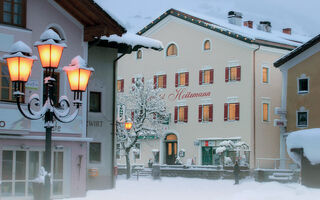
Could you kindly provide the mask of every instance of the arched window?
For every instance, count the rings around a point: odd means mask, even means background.
[[[211,42],[208,40],[207,39],[204,43],[204,47],[202,48],[206,51],[209,50],[211,50]]]
[[[170,134],[166,136],[166,141],[176,141],[177,140],[177,136],[174,134]]]
[[[166,52],[166,56],[177,56],[177,46],[174,44],[170,44],[167,49]]]
[[[138,49],[136,58],[138,59],[142,59],[142,52],[143,51],[139,50]]]

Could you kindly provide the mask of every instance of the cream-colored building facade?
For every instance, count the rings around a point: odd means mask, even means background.
[[[172,164],[178,156],[183,164],[212,165],[219,165],[216,149],[223,140],[230,140],[234,142],[245,142],[250,147],[241,158],[247,161],[251,169],[255,168],[258,160],[264,158],[279,159],[280,135],[279,128],[273,126],[273,121],[277,116],[273,113],[274,108],[280,106],[281,98],[281,72],[273,67],[273,63],[280,57],[287,53],[300,43],[287,39],[294,36],[282,33],[276,34],[233,24],[221,25],[198,18],[176,10],[170,9],[143,29],[139,34],[161,41],[164,46],[164,50],[160,52],[149,50],[144,50],[139,53],[125,56],[118,61],[118,79],[123,88],[119,87],[119,92],[127,93],[131,90],[132,78],[142,77],[146,80],[155,79],[159,81],[157,77],[165,75],[166,88],[163,89],[163,96],[167,104],[167,111],[172,115],[166,130],[159,139],[141,139],[138,146],[140,153],[133,162],[137,164],[147,164],[149,159],[153,159],[152,151],[159,150],[159,163],[164,164]],[[210,119],[204,119],[204,105],[212,105],[208,110],[211,114],[207,115]],[[125,158],[119,150],[118,159],[118,164],[125,164]],[[261,167],[267,168],[274,166],[272,162],[260,162]],[[204,75],[199,74],[206,71],[210,71],[208,84],[204,80]],[[168,47],[173,44],[177,48],[169,49],[169,53],[177,54],[168,56]],[[239,156],[231,153],[226,154],[234,160]],[[182,116],[179,109],[181,107],[188,108],[182,112],[187,113]],[[204,49],[208,40],[210,48]],[[184,84],[179,81],[183,80],[189,83]],[[183,73],[187,78],[179,76]],[[183,122],[179,120],[183,117]]]

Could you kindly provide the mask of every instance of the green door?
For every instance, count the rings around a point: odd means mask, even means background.
[[[213,156],[212,147],[202,147],[202,165],[212,165],[213,163]]]

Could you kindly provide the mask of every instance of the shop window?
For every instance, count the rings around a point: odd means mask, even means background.
[[[213,105],[211,104],[207,104],[209,105],[199,105],[199,114],[198,121],[201,122],[212,122],[213,120]]]
[[[0,23],[5,24],[7,24],[21,27],[25,27],[26,23],[26,0],[0,0]]]
[[[159,88],[166,88],[167,84],[167,76],[165,75],[155,75],[154,78],[154,89]]]
[[[166,56],[177,56],[177,46],[174,44],[170,44],[167,49],[166,52]]]
[[[269,83],[269,68],[265,67],[263,67],[262,70],[262,82],[265,83]]]
[[[96,92],[90,91],[90,112],[101,112],[101,92]]]
[[[54,152],[53,159],[54,160],[53,165],[53,195],[62,195],[63,193],[63,152]]]
[[[263,114],[263,122],[267,122],[270,121],[269,116],[269,104],[268,103],[264,103],[262,104]]]
[[[203,49],[206,51],[212,50],[211,49],[211,42],[208,40],[207,39],[204,43],[204,45]]]
[[[142,50],[138,50],[137,53],[136,58],[138,59],[142,59]]]
[[[305,94],[309,92],[309,79],[307,78],[299,78],[298,81],[298,94]]]
[[[124,79],[120,79],[122,80],[117,80],[117,92],[124,92]]]
[[[240,81],[241,79],[241,66],[235,66],[231,67],[226,67],[225,70],[225,82],[229,82]]]
[[[224,121],[238,121],[239,119],[239,112],[240,104],[238,103],[225,103],[224,108]]]
[[[174,119],[175,123],[180,122],[188,122],[188,106],[176,106],[175,109],[175,117]]]
[[[89,159],[90,163],[97,163],[101,162],[101,143],[95,142],[91,143],[90,142],[89,155]]]
[[[210,70],[200,70],[199,73],[199,85],[207,84],[211,84],[213,83],[214,75],[214,70],[212,69],[208,69]]]
[[[308,125],[308,112],[306,111],[298,111],[297,114],[297,126],[300,127],[307,127]]]
[[[184,72],[180,73],[176,73],[175,76],[175,87],[184,86],[188,86],[189,84],[189,72]]]

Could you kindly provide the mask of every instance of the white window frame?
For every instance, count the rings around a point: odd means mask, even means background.
[[[179,46],[174,42],[172,41],[168,43],[165,49],[164,53],[164,57],[167,58],[175,58],[179,56],[179,51],[180,53],[179,48]],[[168,48],[171,44],[174,44],[176,46],[177,50],[177,55],[175,55],[167,56],[167,52]]]
[[[206,104],[201,104],[202,107],[201,112],[202,110],[201,117],[202,117],[201,122],[204,123],[209,123],[210,122],[209,117],[210,119],[210,112],[209,115],[208,121],[204,121],[204,106],[209,106],[209,113],[210,111],[210,105],[213,103],[208,103]],[[212,111],[213,113],[213,108]]]
[[[261,67],[261,83],[264,84],[269,84],[270,82],[270,67],[267,65],[263,64]],[[263,69],[266,68],[268,70],[267,77],[267,82],[263,82]]]
[[[229,114],[229,104],[233,104],[240,103],[239,98],[240,97],[229,97],[228,96],[227,101],[226,103],[228,104],[227,119],[228,122],[235,122],[240,121],[240,109],[239,112],[239,120],[230,120],[229,117],[230,117]]]
[[[271,98],[267,97],[262,97],[261,108],[261,122],[264,123],[270,123],[271,121],[271,117],[270,113],[271,109]],[[263,110],[263,104],[268,104],[268,120],[266,121],[263,120],[263,113],[264,115]]]
[[[179,104],[175,106],[178,108],[177,113],[177,123],[183,123],[187,123],[183,121],[185,120],[182,121],[179,121],[179,108],[182,107],[187,107],[187,103],[186,105],[185,100],[182,100],[182,102],[178,103]],[[189,111],[189,106],[188,108],[188,113]]]
[[[180,74],[185,73],[185,74],[189,72],[187,71],[180,71],[175,73],[179,74],[178,75],[178,86],[176,87],[189,87],[186,85],[180,85]],[[189,75],[189,80],[188,80],[190,83],[190,72]]]
[[[304,94],[308,94],[310,90],[310,84],[309,86],[310,80],[309,82],[310,78],[311,77],[307,77],[305,76],[307,75],[303,74],[301,76],[297,78],[297,94],[303,95]],[[300,83],[299,85],[300,80],[301,80],[303,79],[307,79],[308,86],[308,90],[300,91]]]
[[[204,73],[205,71],[214,70],[213,67],[209,66],[205,67],[204,67],[201,69],[202,73],[202,84],[200,85],[213,85],[209,83],[205,83],[204,80]],[[214,81],[214,72],[213,74],[213,77],[212,77]]]
[[[234,67],[241,66],[239,61],[235,60],[236,61],[228,61],[228,75],[229,73],[228,78],[228,82],[226,83],[232,83],[241,82],[236,80],[231,80],[231,70],[230,68]]]
[[[296,127],[299,128],[307,128],[309,124],[309,110],[307,110],[303,107],[300,107],[300,109],[296,111]],[[307,114],[307,124],[305,125],[299,125],[298,120],[298,114],[301,112],[306,112]]]

